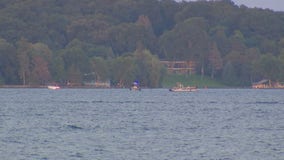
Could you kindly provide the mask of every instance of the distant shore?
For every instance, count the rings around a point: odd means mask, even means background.
[[[0,88],[46,88],[49,86],[47,85],[0,85]],[[114,87],[103,87],[87,86],[81,85],[77,85],[75,86],[60,86],[60,88],[87,88],[85,89],[92,88],[116,88]]]
[[[61,89],[77,89],[75,88],[82,89],[130,89],[127,87],[100,87],[87,85],[83,85],[67,86],[61,86],[59,85]],[[44,88],[48,88],[48,85],[0,85],[0,90],[1,88],[14,89],[21,89],[19,88],[28,89],[33,89],[31,88],[37,89]],[[248,87],[196,87],[199,89],[222,89],[239,88],[250,88]],[[155,88],[158,89],[168,89],[172,87],[162,87],[160,88]],[[154,88],[147,88],[150,89],[156,89]],[[145,89],[148,87],[144,88]]]
[[[0,85],[0,88],[47,88],[47,86],[39,85]]]

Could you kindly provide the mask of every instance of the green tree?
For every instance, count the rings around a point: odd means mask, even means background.
[[[230,42],[226,34],[226,27],[222,26],[219,26],[215,27],[210,30],[212,39],[217,45],[218,49],[219,49],[222,56],[224,56],[228,53],[229,53],[231,49]]]
[[[209,57],[208,57],[211,70],[211,78],[214,79],[214,74],[215,76],[216,72],[221,70],[223,66],[223,64],[222,60],[221,55],[217,47],[216,43],[213,43],[211,48],[209,52]]]
[[[137,66],[132,56],[121,56],[114,59],[112,60],[111,65],[110,72],[111,82],[114,86],[125,87],[130,86],[135,78],[136,68]]]
[[[233,50],[228,54],[226,55],[225,60],[225,65],[223,71],[223,76],[222,76],[224,81],[229,83],[226,84],[238,85],[242,85],[242,76],[241,78],[242,72],[242,68],[243,60],[244,56],[243,56],[242,52]],[[231,79],[230,77],[231,75]]]
[[[230,86],[239,85],[238,82],[238,80],[237,75],[238,77],[236,70],[234,66],[231,62],[227,62],[224,67],[223,69],[222,76],[222,81],[226,84]]]
[[[37,43],[33,44],[24,39],[21,39],[17,44],[17,58],[19,66],[18,74],[22,81],[23,86],[27,84],[31,85],[35,85],[44,84],[50,81],[52,78],[50,74],[50,64],[52,53],[48,46],[42,43]]]
[[[1,77],[4,84],[15,84],[19,83],[18,78],[17,70],[18,68],[17,57],[16,52],[16,48],[5,40],[4,39],[0,39],[0,77]]]
[[[109,29],[112,25],[112,22],[115,21],[113,18],[102,14],[97,14],[93,16],[89,16],[79,17],[71,22],[67,27],[67,35],[69,40],[77,39],[83,42],[99,44],[103,44],[106,43],[109,37]]]
[[[233,34],[230,38],[231,50],[232,51],[244,52],[246,48],[245,42],[244,38],[245,39],[241,31],[237,30],[235,31],[234,32],[234,36]]]
[[[32,44],[27,41],[28,40],[22,39],[17,43],[17,57],[19,65],[19,68],[18,73],[23,85],[25,85],[29,83],[30,76],[31,72],[30,67],[30,54],[32,50]]]
[[[85,46],[86,48],[84,50],[88,55],[88,57],[101,57],[105,59],[111,59],[115,57],[113,52],[112,48],[104,45],[93,45],[89,44],[91,45]]]
[[[140,81],[141,83],[141,85],[151,87],[160,87],[162,78],[163,76],[163,65],[162,65],[157,57],[151,54],[152,53],[148,50],[136,50],[134,53],[135,63],[137,64],[136,79]]]
[[[245,74],[243,75],[246,75],[247,79],[250,83],[250,84],[256,81],[255,78],[256,80],[255,74],[254,76],[253,66],[254,62],[258,60],[261,54],[259,49],[257,48],[248,48],[245,53],[243,60],[244,60],[244,65],[243,69]],[[245,67],[246,66],[248,67]]]
[[[177,44],[175,42],[173,43],[177,45],[176,47],[177,51],[172,53],[180,57],[180,59],[198,60],[202,61],[204,60],[209,49],[209,44],[210,40],[208,35],[207,32],[207,24],[205,19],[201,18],[191,18],[177,25],[173,30],[173,32],[175,35],[174,37],[177,42]],[[170,39],[169,41],[174,42]]]
[[[164,52],[165,59],[174,60],[192,60],[197,61],[200,69],[200,74],[204,75],[205,62],[208,56],[208,52],[210,47],[210,39],[207,33],[208,27],[206,20],[203,18],[196,17],[194,18],[190,18],[183,22],[179,23],[175,26],[173,30],[167,32],[160,37],[160,44],[162,47],[162,52]]]
[[[84,74],[89,73],[90,73],[90,70],[91,66],[89,61],[89,57],[87,56],[86,52],[84,52],[82,45],[83,43],[80,41],[76,39],[74,40],[66,46],[66,48],[61,51],[62,57],[64,61],[65,70],[67,71],[67,75],[66,80],[70,81],[72,83],[81,83],[83,78]]]
[[[109,64],[108,61],[103,59],[104,58],[99,57],[95,57],[91,59],[92,71],[94,71],[90,73],[93,73],[95,75],[96,81],[104,81],[109,80],[110,76],[109,74],[110,72]]]
[[[161,16],[162,20],[158,26],[154,25],[156,29],[155,30],[156,35],[160,36],[161,35],[167,30],[170,30],[175,24],[175,16],[176,14],[180,9],[181,8],[179,4],[174,1],[170,0],[162,0],[164,1],[159,1],[160,11]]]
[[[259,47],[263,53],[272,53],[274,55],[278,55],[279,53],[277,46],[277,42],[273,40],[266,39],[262,39],[262,40]]]
[[[253,67],[256,74],[258,74],[261,78],[266,79],[268,79],[274,81],[279,81],[282,70],[281,72],[281,61],[271,54],[264,54],[266,55],[262,55],[257,61],[256,60]]]
[[[284,82],[284,52],[281,52],[278,58],[280,62],[280,76],[279,74],[281,82]]]
[[[133,52],[136,50],[137,46],[141,44],[146,48],[150,49],[151,50],[155,50],[156,45],[155,44],[155,38],[156,38],[151,29],[151,27],[146,27],[143,25],[131,23],[126,23],[113,27],[110,33],[111,36],[110,39],[111,46],[115,54],[121,55],[125,53]]]
[[[50,64],[52,56],[52,52],[47,45],[46,45],[42,43],[35,43],[37,44],[32,44],[31,59],[31,65],[30,63],[31,71],[31,83],[36,84],[45,84],[51,81],[52,79],[50,72]]]
[[[58,53],[54,53],[52,56],[52,61],[50,63],[50,70],[52,77],[52,78],[55,82],[64,83],[66,82],[67,78],[66,72],[64,64],[63,56],[59,54],[61,53],[60,52]]]

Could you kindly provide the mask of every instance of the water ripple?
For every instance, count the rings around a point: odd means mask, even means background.
[[[85,90],[81,89],[71,90],[61,90],[57,92],[42,89],[36,90],[20,90],[15,89],[6,94],[7,90],[0,90],[0,100],[3,104],[0,108],[0,151],[1,159],[40,159],[44,160],[59,159],[65,160],[74,159],[134,160],[147,159],[164,160],[168,159],[179,160],[233,160],[237,159],[278,160],[283,160],[284,124],[283,91],[268,90],[264,91],[256,90],[236,90],[232,89],[218,90],[203,90],[190,94],[175,94],[163,89],[144,90],[140,92],[131,92],[121,89],[111,90]]]

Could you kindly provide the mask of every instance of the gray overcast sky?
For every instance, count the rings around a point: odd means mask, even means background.
[[[248,7],[253,8],[253,7],[262,8],[266,9],[267,8],[277,11],[284,11],[284,0],[233,0],[234,3],[238,5],[243,4]]]
[[[275,11],[284,11],[284,0],[232,0],[235,4],[239,5],[243,4],[248,7],[250,8],[254,8],[254,7],[266,9],[267,8],[271,9]],[[195,0],[185,0],[188,1],[197,1]],[[175,0],[178,1],[183,1],[181,0]]]

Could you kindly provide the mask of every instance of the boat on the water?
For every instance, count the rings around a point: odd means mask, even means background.
[[[141,91],[141,88],[138,82],[139,81],[134,81],[130,88],[131,91]]]
[[[53,85],[49,85],[48,87],[47,85],[47,88],[53,90],[60,89],[60,86]]]
[[[188,86],[184,87],[181,83],[177,83],[177,85],[176,86],[169,89],[169,91],[176,92],[192,92],[197,91],[197,87],[193,86]]]

